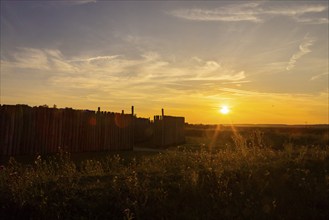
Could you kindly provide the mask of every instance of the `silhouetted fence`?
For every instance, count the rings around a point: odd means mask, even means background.
[[[147,143],[148,145],[157,147],[183,143],[185,141],[184,130],[184,117],[163,116],[154,116],[153,122],[148,119],[142,118],[136,118],[133,114],[133,107],[132,114],[117,113],[85,110],[74,110],[70,108],[61,109],[44,107],[30,107],[26,105],[2,105],[0,108],[0,155],[41,154],[45,154],[58,152],[59,148],[69,152],[75,152],[111,150],[132,150],[135,143]]]
[[[152,144],[151,140],[153,136],[154,132],[153,130],[154,130],[153,126],[154,124],[149,120],[151,119],[143,118],[135,118],[135,129],[134,136],[136,145],[137,144],[149,145]]]
[[[153,122],[148,119],[143,118],[139,118],[135,119],[135,143],[142,143],[149,146],[154,147],[160,147],[172,145],[181,144],[185,142],[184,125],[185,127],[185,118],[183,117],[165,116],[163,110],[161,115],[154,116],[154,120]]]
[[[185,142],[184,127],[185,120],[184,117],[180,117],[168,116],[163,115],[161,116],[154,116],[154,125],[153,144],[156,146],[166,146],[174,144],[180,144]]]
[[[124,114],[96,111],[51,108],[43,107],[31,107],[23,105],[9,106],[11,105],[0,106],[0,155],[37,154],[37,153],[44,154],[57,152],[61,148],[67,151],[72,152],[112,150],[131,150],[133,147],[133,116],[130,114]]]

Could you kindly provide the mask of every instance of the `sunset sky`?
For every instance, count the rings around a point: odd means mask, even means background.
[[[96,110],[99,105],[103,111],[121,112],[122,109],[129,113],[133,104],[138,117],[152,117],[164,108],[167,115],[185,116],[185,120],[190,123],[208,123],[215,124],[238,123],[305,124],[328,123],[328,1],[206,1],[99,1],[93,0],[71,1],[1,1],[1,104],[27,104],[31,106],[43,105]],[[221,114],[220,109],[224,105],[231,111],[227,114]]]

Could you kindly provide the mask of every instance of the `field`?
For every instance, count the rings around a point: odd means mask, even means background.
[[[52,156],[35,156],[33,160],[20,157],[7,160],[3,159],[3,164],[0,169],[0,202],[2,219],[329,219],[329,161],[328,126],[300,127],[237,127],[189,125],[186,128],[186,144],[156,151],[113,152],[109,153],[103,152],[91,154],[71,155],[64,151]]]

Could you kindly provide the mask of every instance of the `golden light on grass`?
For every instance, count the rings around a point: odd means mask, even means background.
[[[220,113],[225,115],[230,113],[230,110],[228,106],[224,105],[222,106],[221,106],[219,111]]]

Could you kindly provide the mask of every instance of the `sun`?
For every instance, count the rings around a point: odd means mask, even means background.
[[[229,114],[230,110],[228,106],[224,105],[225,106],[221,106],[220,110],[219,110],[221,114],[225,114],[223,115]]]

